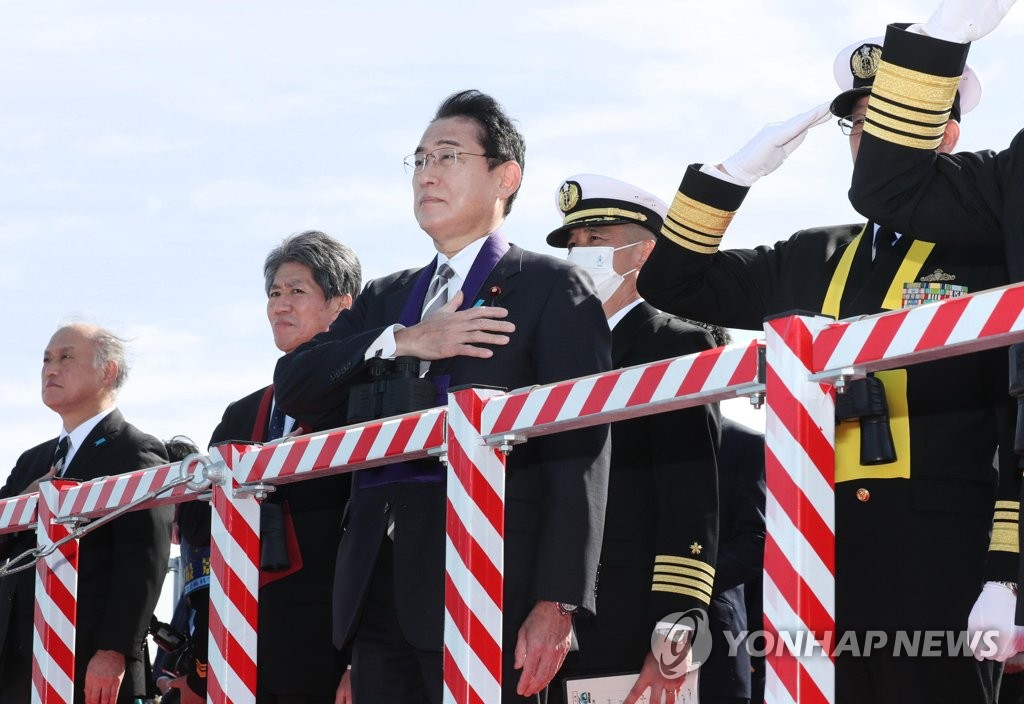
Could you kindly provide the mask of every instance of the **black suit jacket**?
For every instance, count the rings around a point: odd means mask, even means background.
[[[575,622],[580,651],[570,654],[560,677],[638,671],[649,648],[654,625],[674,613],[696,608],[706,611],[711,597],[718,543],[718,487],[716,462],[720,433],[720,419],[717,403],[612,423],[612,451],[607,514],[602,546],[596,617],[578,617]],[[616,369],[693,353],[714,347],[709,332],[641,302],[621,319],[613,330],[613,364]]]
[[[348,474],[301,481],[282,486],[267,500],[286,502],[301,556],[301,569],[262,586],[259,591],[258,650],[258,691],[262,693],[287,694],[333,695],[343,673],[343,666],[332,643],[331,626],[331,588],[334,570],[333,565],[341,532],[341,517],[350,493],[351,478]],[[228,405],[211,438],[210,445],[230,440],[266,440],[267,422],[255,429],[259,406],[267,389],[262,389]],[[208,520],[210,507],[203,505]]]
[[[713,650],[700,670],[700,696],[706,698],[751,698],[751,663],[745,642],[737,649],[735,657],[729,657],[729,640],[725,636],[726,631],[734,636],[746,631],[761,630],[760,617],[754,624],[748,621],[747,598],[747,584],[760,582],[762,576],[766,522],[765,445],[763,434],[723,417],[721,448],[718,459],[720,511],[720,537],[714,594],[709,611]]]
[[[127,670],[118,701],[131,701],[134,696],[146,695],[145,676],[140,656],[147,630],[167,569],[173,508],[165,507],[131,512],[87,534],[80,542],[76,649],[76,702],[83,700],[84,669],[97,649],[117,650],[127,656]],[[64,478],[87,480],[164,464],[167,460],[163,442],[128,424],[116,408],[93,429],[66,468]],[[27,570],[0,580],[0,632],[5,660],[14,650],[31,659],[35,570]],[[56,437],[23,453],[0,493],[0,499],[17,495],[33,481],[49,471],[56,444]],[[37,544],[34,532],[19,533],[7,553],[13,556]],[[13,627],[16,638],[7,638]]]
[[[572,603],[593,611],[595,582],[607,489],[608,428],[602,426],[537,438],[515,448],[508,458],[506,480],[505,547],[505,649],[511,649],[518,627],[536,599]],[[469,301],[482,296],[509,310],[508,320],[517,326],[508,345],[494,347],[492,359],[457,357],[431,363],[429,375],[450,375],[450,387],[472,384],[517,388],[595,373],[610,369],[609,334],[601,306],[587,277],[562,261],[512,246],[496,265],[478,292],[463,291]],[[394,518],[395,605],[404,636],[417,648],[437,651],[442,650],[446,498],[444,482],[402,482],[361,489],[357,478],[335,574],[335,644],[342,645],[351,637],[385,531],[389,512]],[[386,327],[397,322],[419,270],[406,270],[369,283],[352,308],[342,312],[330,330],[278,361],[275,379],[278,404],[293,417],[307,419],[342,407],[350,384],[360,379],[365,351]],[[501,290],[496,296],[487,295],[494,286]]]

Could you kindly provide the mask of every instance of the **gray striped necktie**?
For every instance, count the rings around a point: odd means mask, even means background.
[[[425,320],[432,315],[449,300],[449,294],[448,287],[449,281],[455,272],[447,263],[442,263],[438,267],[428,289],[424,301],[424,305],[421,320]]]
[[[438,311],[449,299],[448,283],[455,272],[447,263],[441,263],[437,268],[424,299],[424,304],[421,321],[425,320]],[[430,361],[420,360],[420,376],[424,376],[430,368]]]

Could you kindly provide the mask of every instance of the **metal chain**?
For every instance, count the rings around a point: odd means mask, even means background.
[[[179,476],[160,488],[149,492],[127,504],[116,509],[94,520],[84,519],[70,519],[76,522],[79,520],[88,521],[74,529],[66,536],[48,546],[38,547],[28,550],[9,560],[0,568],[0,578],[23,571],[32,567],[41,559],[49,555],[68,542],[79,539],[88,533],[138,506],[182,485],[198,493],[215,483],[222,482],[225,475],[222,462],[214,463],[205,455],[194,453],[184,458],[179,464]],[[189,469],[192,464],[202,465],[194,473],[190,473]],[[17,564],[30,557],[32,561]],[[62,522],[69,522],[69,519],[57,519]],[[202,476],[198,476],[201,470]]]

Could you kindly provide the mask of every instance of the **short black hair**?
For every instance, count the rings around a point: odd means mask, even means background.
[[[287,263],[303,264],[311,270],[314,280],[328,300],[346,294],[356,297],[361,287],[361,265],[354,251],[321,231],[310,230],[285,237],[282,243],[268,254],[264,264],[265,292],[269,294],[280,265]]]
[[[480,129],[480,141],[492,169],[501,163],[509,161],[516,161],[521,169],[525,170],[525,142],[521,133],[499,103],[492,97],[474,89],[469,89],[452,94],[441,103],[432,121],[449,118],[466,118],[475,121]],[[513,193],[506,201],[504,214],[508,216],[517,193]]]
[[[189,437],[182,435],[177,435],[168,440],[164,441],[165,448],[170,462],[179,462],[189,455],[199,453],[199,450],[194,443]]]

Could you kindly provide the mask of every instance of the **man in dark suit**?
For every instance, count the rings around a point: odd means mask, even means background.
[[[259,602],[257,704],[334,704],[336,691],[342,688],[346,664],[333,646],[331,631],[331,585],[343,511],[350,494],[351,477],[342,475],[293,483],[278,488],[262,505],[263,528],[279,527],[276,542],[263,530],[265,558],[261,567]],[[276,346],[286,354],[328,328],[341,311],[350,308],[361,286],[361,267],[352,249],[319,231],[307,231],[288,237],[267,255],[264,267],[267,313]],[[284,413],[275,402],[273,386],[268,386],[228,405],[209,444],[240,440],[261,443],[309,430]],[[192,545],[209,545],[210,506],[195,502],[183,506],[179,517],[182,533]],[[266,551],[272,544],[282,549],[280,562]],[[206,653],[206,633],[197,634],[201,652]],[[180,688],[184,683],[180,680],[172,685]]]
[[[607,514],[602,546],[597,616],[576,622],[579,652],[571,654],[558,678],[607,675],[640,670],[640,676],[626,702],[632,702],[650,687],[650,701],[661,701],[664,692],[676,693],[686,671],[673,671],[652,652],[652,635],[661,621],[672,627],[677,615],[695,608],[706,614],[713,590],[719,531],[717,461],[721,423],[716,403],[614,423]],[[693,353],[715,347],[709,331],[654,309],[636,291],[636,273],[648,258],[668,206],[656,197],[629,184],[602,176],[582,173],[565,179],[558,192],[558,202],[563,224],[547,236],[548,245],[570,248],[568,259],[588,272],[596,285],[612,335],[612,366],[620,368]],[[562,686],[552,696],[562,702]]]
[[[370,283],[351,309],[342,313],[329,331],[279,360],[275,377],[276,401],[299,420],[342,409],[352,384],[364,381],[365,359],[411,355],[427,362],[437,404],[445,404],[447,388],[469,384],[519,388],[604,371],[610,368],[609,336],[600,305],[586,276],[566,263],[510,245],[499,230],[522,180],[523,138],[495,100],[474,90],[451,95],[441,106],[406,164],[413,177],[414,214],[438,252],[425,268],[399,272]],[[334,618],[336,646],[353,643],[353,691],[357,702],[441,702],[446,500],[444,468],[434,459],[357,472],[337,562]],[[594,611],[594,590],[607,487],[607,426],[536,438],[515,449],[508,458],[506,478],[503,702],[524,701],[547,686],[568,651],[572,611]]]
[[[880,372],[857,382],[885,394],[893,452],[870,457],[878,449],[864,444],[859,419],[840,419],[835,430],[835,614],[837,631],[855,636],[863,645],[867,631],[886,633],[891,647],[898,631],[909,637],[928,631],[949,631],[950,644],[967,628],[972,608],[999,611],[1011,622],[1016,596],[1020,473],[1013,449],[1014,406],[1006,392],[1005,351],[995,350]],[[895,235],[870,223],[811,228],[773,246],[720,250],[724,232],[754,180],[776,168],[820,115],[816,111],[768,128],[723,164],[692,165],[686,172],[658,242],[638,282],[646,298],[674,312],[731,327],[762,329],[764,317],[801,308],[841,319],[915,306],[936,295],[947,298],[1007,283],[1003,251],[997,246],[958,248],[929,243],[925,230]],[[837,702],[988,702],[993,700],[993,668],[951,644],[938,657],[907,655],[896,647],[875,649],[866,657],[851,657],[850,649],[835,654]],[[868,93],[884,52],[877,41],[865,40],[842,51],[835,64],[842,91],[830,105],[857,158]],[[953,150],[960,126],[953,120],[939,127],[933,149]],[[959,107],[966,111],[973,101],[966,93]],[[999,471],[992,466],[998,448]],[[862,463],[862,448],[872,461]]]
[[[87,534],[80,543],[75,661],[75,702],[127,704],[147,692],[142,654],[144,637],[166,573],[169,551],[172,508],[162,508],[131,512]],[[0,499],[38,490],[38,483],[56,477],[84,480],[161,465],[167,461],[163,442],[127,424],[114,402],[127,374],[123,342],[108,331],[91,325],[75,324],[58,329],[45,349],[42,372],[42,399],[46,405],[60,415],[63,426],[60,436],[23,453],[0,493]],[[28,570],[0,579],[0,702],[29,702],[31,686],[35,570]],[[6,554],[13,557],[37,543],[33,532],[17,533]]]
[[[709,611],[712,639],[711,653],[700,669],[700,701],[706,704],[745,704],[749,702],[763,703],[763,658],[756,659],[748,653],[745,640],[739,640],[744,631],[754,632],[762,629],[761,585],[766,524],[765,444],[763,435],[727,418],[723,418],[721,447],[718,459],[720,530],[714,589]],[[713,332],[717,343],[724,344],[717,333]],[[747,590],[754,591],[753,600]]]

